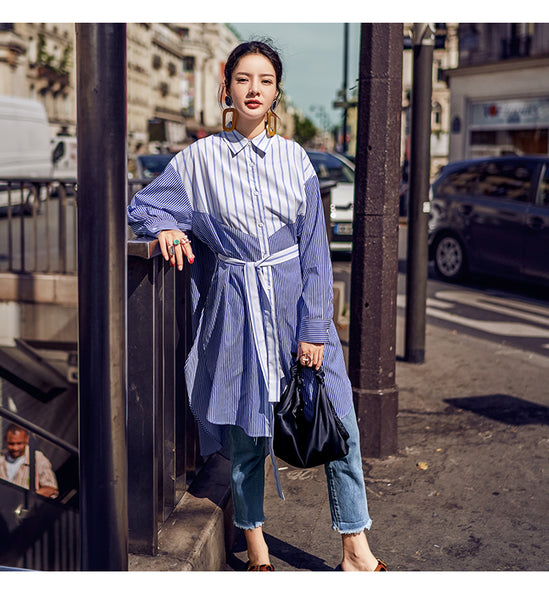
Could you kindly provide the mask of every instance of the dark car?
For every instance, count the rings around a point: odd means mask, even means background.
[[[452,163],[446,166],[433,184],[429,228],[429,251],[438,275],[445,280],[458,280],[468,272],[480,272],[517,279],[528,279],[540,283],[549,284],[549,157],[525,156],[507,156],[503,157],[475,159]]]
[[[173,157],[174,153],[165,153],[163,154],[137,155],[129,159],[128,164],[128,175],[130,178],[143,179],[151,179],[156,177],[161,174]]]

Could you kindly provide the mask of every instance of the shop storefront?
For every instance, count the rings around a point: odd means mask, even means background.
[[[545,154],[549,152],[548,142],[549,120],[549,96],[545,98],[502,100],[475,102],[470,103],[468,113],[468,157],[496,156],[506,154]]]
[[[452,161],[487,156],[498,156],[508,154],[524,155],[528,154],[545,155],[549,154],[549,59],[532,59],[501,62],[488,65],[465,67],[447,71],[450,85],[450,137],[449,160]]]

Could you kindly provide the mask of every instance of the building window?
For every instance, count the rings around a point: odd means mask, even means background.
[[[432,128],[436,130],[440,130],[442,125],[442,106],[438,102],[434,102],[432,106]]]
[[[190,72],[194,71],[195,65],[195,57],[192,56],[188,56],[183,58],[183,70],[186,72]]]
[[[501,40],[501,49],[502,59],[530,56],[531,41],[532,39],[529,33],[528,24],[522,23],[511,23],[509,26],[509,37]]]

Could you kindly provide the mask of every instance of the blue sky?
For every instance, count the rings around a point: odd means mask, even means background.
[[[281,54],[285,72],[283,76],[283,85],[286,96],[290,98],[292,103],[320,127],[325,119],[332,125],[339,124],[342,117],[342,109],[332,109],[332,103],[336,98],[337,91],[342,88],[343,78],[343,47],[344,27],[343,23],[262,23],[229,23],[245,41],[254,37],[269,37]],[[348,87],[355,85],[358,74],[358,60],[360,23],[349,23],[349,54]],[[323,107],[328,119],[322,118],[318,109],[312,111],[310,107]]]

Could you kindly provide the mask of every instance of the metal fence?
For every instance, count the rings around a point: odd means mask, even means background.
[[[70,179],[4,178],[0,179],[0,272],[27,273],[33,272],[48,273],[75,274],[77,269],[75,248],[76,240],[76,180]]]
[[[138,239],[128,241],[128,416],[128,512],[130,553],[156,554],[158,546],[158,530],[177,504],[202,463],[198,450],[197,426],[187,405],[183,366],[191,344],[190,269],[178,271],[165,262],[158,249],[158,240]]]
[[[9,272],[19,274],[37,273],[77,275],[77,221],[78,187],[75,179],[68,179],[0,177],[0,272]],[[151,179],[129,179],[128,184],[128,202],[137,190],[149,183]]]

